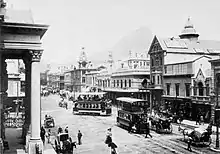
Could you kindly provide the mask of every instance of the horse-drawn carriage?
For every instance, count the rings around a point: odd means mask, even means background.
[[[192,144],[196,145],[197,146],[208,146],[210,145],[212,141],[211,137],[212,131],[209,131],[208,127],[207,129],[201,128],[195,128],[194,130],[190,129],[183,128],[179,127],[179,131],[183,131],[182,132],[184,136],[184,139],[183,139],[186,143],[189,139],[189,136],[192,140]]]
[[[151,124],[150,128],[158,133],[172,133],[173,129],[171,122],[171,119],[167,118],[157,117],[150,117],[149,119],[151,123]]]
[[[75,142],[72,142],[72,140],[68,133],[59,133],[57,136],[56,140],[55,138],[55,151],[58,153],[72,153]]]
[[[55,127],[55,123],[53,117],[49,116],[46,115],[45,117],[44,124],[45,128]]]

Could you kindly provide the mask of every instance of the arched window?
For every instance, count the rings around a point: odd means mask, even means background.
[[[154,60],[155,59],[151,58],[151,66],[154,66]]]
[[[203,91],[204,93],[203,88],[203,83],[201,82],[198,83],[199,96],[203,96],[204,95]]]

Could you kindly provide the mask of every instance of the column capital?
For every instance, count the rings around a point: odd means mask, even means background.
[[[41,57],[43,52],[42,50],[32,50],[28,52],[31,54],[31,61],[34,62],[40,62]]]

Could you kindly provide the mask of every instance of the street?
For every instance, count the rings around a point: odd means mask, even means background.
[[[77,154],[110,154],[110,148],[104,143],[106,138],[106,132],[108,128],[112,128],[113,137],[112,138],[114,143],[118,146],[117,151],[120,154],[137,154],[160,153],[185,153],[183,154],[192,153],[187,150],[187,144],[181,141],[183,137],[178,131],[177,126],[173,125],[173,134],[158,134],[153,131],[151,131],[153,138],[144,138],[145,134],[130,134],[125,130],[121,128],[116,125],[116,118],[117,108],[113,107],[113,112],[112,116],[97,116],[75,115],[72,114],[72,109],[70,108],[67,110],[58,106],[58,102],[60,99],[58,95],[51,95],[47,97],[41,97],[42,109],[42,122],[46,113],[50,115],[55,119],[55,128],[52,128],[52,135],[56,136],[58,126],[60,126],[64,129],[68,125],[69,129],[69,133],[73,141],[77,141],[77,134],[79,129],[83,133],[82,141],[82,145],[78,145],[76,150]],[[198,148],[192,147],[194,153],[215,153],[206,148]],[[54,141],[51,142],[54,144]]]

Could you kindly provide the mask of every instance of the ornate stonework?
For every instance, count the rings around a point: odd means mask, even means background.
[[[29,51],[32,57],[31,61],[34,62],[40,62],[40,61],[43,51],[32,50],[34,51]]]

